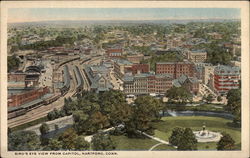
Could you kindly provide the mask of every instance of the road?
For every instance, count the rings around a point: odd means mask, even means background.
[[[76,80],[74,75],[73,74],[73,66],[69,64],[69,69],[72,79],[71,78],[70,88],[67,94],[66,94],[62,97],[61,97],[56,101],[52,103],[45,106],[41,106],[28,112],[24,115],[19,116],[12,119],[8,120],[8,127],[12,128],[29,122],[36,120],[43,117],[47,116],[47,113],[54,110],[55,108],[58,109],[62,108],[64,104],[64,99],[73,96],[75,92]],[[92,57],[94,58],[89,61],[85,63],[88,64],[89,64],[92,62],[97,60],[97,61],[101,59],[100,57]]]

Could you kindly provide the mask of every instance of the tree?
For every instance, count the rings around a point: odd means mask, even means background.
[[[113,141],[112,141],[110,136],[107,134],[106,134],[100,133],[102,134],[97,134],[93,136],[92,141],[92,146],[93,150],[113,150],[117,147],[116,146]]]
[[[228,98],[226,109],[234,115],[234,123],[241,124],[241,89],[233,89],[229,91],[227,95],[227,100]]]
[[[76,140],[75,141],[75,149],[78,150],[88,150],[90,146],[90,142],[89,144],[85,139],[84,136],[78,136]]]
[[[87,134],[91,134],[95,133],[100,129],[102,129],[109,126],[110,124],[107,117],[100,112],[94,112],[94,113],[90,115],[89,119],[85,122],[86,130]]]
[[[174,128],[170,137],[169,136],[169,141],[172,145],[177,146],[180,141],[180,139],[184,132],[184,129],[179,127],[175,127],[177,128]]]
[[[80,111],[75,111],[73,114],[74,124],[73,126],[77,133],[80,134],[86,131],[87,127],[86,124],[85,124],[89,117],[89,116],[82,111],[78,110]]]
[[[7,68],[8,72],[15,70],[19,67],[20,63],[20,60],[14,55],[10,56],[8,56],[7,59]]]
[[[62,142],[62,149],[69,150],[74,150],[75,148],[75,141],[77,137],[77,136],[76,132],[71,128],[69,128],[63,132],[59,137],[58,140]]]
[[[92,134],[105,127],[108,127],[110,125],[108,120],[107,117],[100,112],[98,111],[93,113],[89,115],[85,114],[84,112],[79,110],[80,111],[76,111],[73,113],[74,123],[75,121],[74,128],[76,129],[77,133],[82,134],[80,133],[86,132],[88,134]]]
[[[192,96],[190,92],[188,91],[187,90],[185,87],[174,87],[170,88],[168,91],[167,89],[166,96],[167,98],[168,96],[168,101],[171,102],[175,102],[184,104],[191,101],[192,100]]]
[[[56,139],[51,139],[48,144],[49,149],[52,150],[58,150],[62,149],[62,142],[61,142]]]
[[[135,137],[140,136],[137,131],[137,130],[151,134],[153,134],[153,131],[152,122],[160,120],[160,116],[159,112],[163,109],[163,105],[162,104],[159,100],[154,98],[150,96],[140,96],[135,100],[133,108],[132,106],[131,109],[131,114],[129,120],[125,122],[125,126],[126,132],[128,135],[129,136]]]
[[[24,151],[35,150],[39,150],[40,148],[40,142],[39,138],[34,131],[14,131],[16,132],[12,132],[8,137],[8,150],[13,151]]]
[[[190,128],[186,128],[183,133],[179,140],[177,147],[178,150],[197,150],[197,141],[193,132]]]
[[[110,90],[112,91],[107,91],[102,94],[100,94],[99,104],[101,108],[101,112],[106,115],[111,124],[112,125],[114,126],[119,124],[125,121],[129,114],[130,115],[131,110],[129,105],[126,102],[125,96],[121,91],[115,90]]]
[[[41,134],[42,135],[46,135],[49,131],[49,126],[45,123],[43,123],[40,127],[39,129]]]
[[[222,97],[220,96],[218,96],[217,99],[218,102],[221,102],[222,101]]]
[[[49,141],[49,138],[46,137],[46,135],[49,131],[49,126],[45,123],[43,123],[40,127],[39,129],[41,134],[40,138],[41,144],[42,145],[44,146],[48,145]]]
[[[205,97],[203,98],[205,99],[207,103],[211,103],[214,99],[212,94],[209,94]]]
[[[221,134],[223,135],[220,140],[217,144],[217,150],[233,150],[235,147],[235,142],[229,134],[225,133]]]

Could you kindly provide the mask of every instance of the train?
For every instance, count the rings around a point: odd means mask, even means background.
[[[73,69],[76,80],[77,81],[76,92],[73,96],[74,96],[78,93],[82,92],[83,88],[83,84],[84,82],[82,76],[78,67],[79,66],[74,66],[74,68]]]
[[[61,91],[61,95],[63,96],[67,93],[70,88],[70,75],[68,65],[65,65],[63,71],[63,77],[64,81],[63,86],[60,90]]]

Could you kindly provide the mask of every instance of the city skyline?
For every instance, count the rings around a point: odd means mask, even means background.
[[[78,20],[110,20],[108,21],[115,20],[189,20],[193,19],[197,20],[212,19],[240,19],[240,9],[234,8],[12,8],[7,11],[9,12],[8,23],[34,22],[43,21],[54,21],[56,20],[60,21],[73,20],[71,21]]]

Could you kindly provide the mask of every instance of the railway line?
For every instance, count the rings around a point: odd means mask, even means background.
[[[81,68],[80,71],[78,66],[71,65],[68,61],[68,68],[70,76],[71,76],[70,81],[70,86],[68,91],[61,97],[55,101],[47,105],[44,105],[27,112],[25,115],[22,115],[8,120],[8,127],[12,128],[29,122],[36,120],[43,117],[47,116],[47,113],[54,110],[56,107],[56,109],[60,109],[63,107],[64,103],[64,98],[66,98],[71,97],[75,95],[77,91],[77,89],[80,90],[79,85],[82,86],[82,90],[84,88],[85,90],[86,86],[83,86],[84,83],[88,83],[84,81],[86,81],[86,79],[81,71]],[[100,60],[100,57],[95,57],[82,63],[80,64],[89,64],[94,61],[99,60]],[[77,72],[79,75],[78,79],[74,76],[75,72]],[[73,63],[77,61],[71,61]],[[81,82],[81,83],[79,82],[80,80]]]

